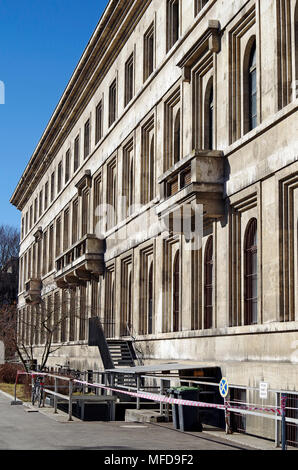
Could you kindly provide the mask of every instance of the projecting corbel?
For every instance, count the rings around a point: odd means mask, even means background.
[[[218,53],[220,50],[220,40],[221,36],[220,29],[220,24],[218,20],[209,20],[208,23],[207,28],[205,31],[195,43],[188,51],[178,63],[177,66],[182,69],[182,77],[184,82],[191,82],[191,70],[194,65],[199,62],[202,56],[208,52],[214,53]]]
[[[219,35],[212,34],[209,38],[209,44],[208,42],[209,51],[213,53],[219,53],[220,51],[220,40]]]
[[[87,188],[85,187],[91,188],[92,184],[91,170],[85,170],[85,172],[83,176],[78,182],[76,185],[75,185],[78,190],[78,195],[81,196],[82,194],[83,189]]]
[[[34,237],[36,242],[42,238],[43,231],[41,225],[40,228],[39,226],[37,230],[33,235]]]

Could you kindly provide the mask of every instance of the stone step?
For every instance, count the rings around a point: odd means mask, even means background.
[[[125,412],[125,422],[140,422],[145,423],[143,422],[152,423],[163,422],[165,421],[165,417],[158,412],[160,411],[152,410],[148,410],[144,409],[139,410],[135,409],[126,409]]]

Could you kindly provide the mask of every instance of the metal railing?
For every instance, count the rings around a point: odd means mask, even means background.
[[[130,395],[136,397],[136,408],[140,410],[140,399],[143,398],[147,400],[160,403],[160,413],[164,414],[164,406],[169,400],[164,394],[169,381],[174,380],[185,384],[209,387],[219,387],[219,383],[193,379],[194,378],[182,378],[172,375],[165,376],[150,374],[151,375],[135,374],[136,382],[136,386],[121,384],[115,385],[115,374],[120,374],[115,369],[114,373],[102,371],[84,371],[86,380],[78,380],[71,377],[62,376],[49,373],[44,375],[54,378],[54,391],[45,388],[45,392],[54,396],[54,413],[57,413],[57,403],[58,399],[68,401],[69,405],[69,420],[72,421],[72,402],[80,398],[73,397],[74,383],[80,383],[85,387],[95,389],[95,395],[111,395],[121,393]],[[216,403],[192,402],[182,404],[186,406],[195,406],[191,404],[193,403],[200,407],[217,408],[225,412],[227,427],[225,432],[230,432],[230,414],[237,413],[236,415],[251,416],[275,420],[275,443],[276,447],[281,446],[284,451],[288,444],[298,447],[298,440],[295,439],[298,435],[298,407],[293,405],[297,405],[298,395],[296,391],[289,391],[270,389],[267,392],[275,397],[275,403],[272,405],[272,399],[265,403],[252,403],[248,401],[239,403],[239,400],[230,400],[230,396],[224,399],[224,405]],[[58,392],[58,380],[68,381],[69,385],[68,390],[68,395],[63,395]],[[230,384],[229,389],[236,389],[249,390],[255,392],[259,390],[257,387],[248,387]],[[158,386],[146,383],[148,379],[159,382]],[[31,374],[39,375],[39,371]],[[15,401],[16,399],[16,386],[15,388]],[[155,393],[157,388],[160,393]],[[96,383],[93,379],[97,379]]]
[[[136,336],[133,325],[129,323],[126,323],[126,328],[127,334],[132,340],[133,345],[136,355],[138,363],[140,366],[144,365],[144,354],[142,350],[137,346],[136,340]]]

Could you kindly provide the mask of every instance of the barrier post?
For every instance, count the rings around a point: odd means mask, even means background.
[[[140,386],[140,377],[138,374],[136,378],[137,384],[137,393],[139,392]],[[140,397],[137,397],[136,404],[136,409],[139,410],[140,410]]]
[[[164,382],[162,378],[160,380],[160,395],[163,395],[164,391]],[[163,404],[161,400],[160,405],[160,415],[164,414],[163,413]]]
[[[226,432],[226,434],[231,434],[230,418],[230,413],[228,409],[228,406],[229,404],[225,397],[224,399],[225,413]]]
[[[69,381],[69,417],[68,421],[72,421],[73,420],[72,417],[72,398],[73,386],[73,382],[71,378]]]
[[[286,450],[287,449],[286,440],[286,402],[287,398],[285,394],[282,394],[281,397],[281,404],[282,422],[281,429],[282,437],[281,435],[282,446],[282,450]]]
[[[14,399],[15,403],[17,399],[16,395],[17,393],[17,386],[18,376],[19,374],[17,370],[16,381],[15,379],[14,394]]]
[[[57,396],[56,394],[58,390],[57,387],[57,377],[55,377],[54,380],[54,389],[55,393],[54,398],[54,412],[56,415],[57,411]]]

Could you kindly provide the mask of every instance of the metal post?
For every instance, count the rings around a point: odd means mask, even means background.
[[[164,389],[164,382],[162,378],[160,380],[160,395],[163,395]],[[160,413],[162,416],[163,412],[163,402],[160,402]]]
[[[55,376],[54,381],[54,389],[55,393],[54,398],[54,412],[56,415],[57,411],[57,396],[56,394],[58,390],[57,389],[57,379]]]
[[[34,376],[35,375],[31,374],[31,396],[34,388]]]
[[[92,370],[87,370],[87,381],[88,383],[92,383],[94,382],[93,377],[94,379],[93,372]],[[92,393],[93,389],[93,387],[88,387],[87,389],[87,393]]]
[[[70,380],[69,381],[69,417],[68,421],[72,421],[73,420],[72,417],[72,397],[73,387],[73,383],[72,379]]]
[[[280,430],[279,421],[280,420],[276,419],[275,419],[275,447],[278,448],[280,444],[280,433],[279,428]],[[277,391],[275,394],[275,404],[277,410],[279,404],[278,399],[279,395]],[[277,412],[276,414],[276,418],[277,418]]]
[[[228,402],[225,397],[224,399],[225,413],[226,432],[226,434],[231,434],[230,419],[230,412],[228,410]]]
[[[102,389],[100,389],[97,387],[96,386],[95,392],[96,396],[99,396]],[[96,374],[96,382],[98,383],[102,383],[99,379],[100,375],[98,371]]]
[[[285,394],[282,394],[281,397],[281,403],[282,421],[282,427],[281,425],[282,431],[282,450],[286,450],[287,449],[286,440],[286,402],[287,398]]]
[[[115,382],[115,376],[116,375],[112,374],[110,376],[110,385],[113,389],[114,388]],[[114,393],[113,390],[112,392],[111,390],[110,393],[113,397]]]
[[[139,392],[140,386],[140,378],[138,374],[136,378],[137,384],[137,393]],[[136,409],[139,410],[140,410],[140,397],[137,397],[136,404]]]
[[[14,394],[14,400],[16,403],[17,389],[18,373],[17,371],[16,379],[15,379]]]
[[[103,381],[105,386],[109,385],[108,384],[107,379],[107,373],[104,373],[103,376]],[[103,389],[103,394],[104,396],[108,394],[106,389]]]

